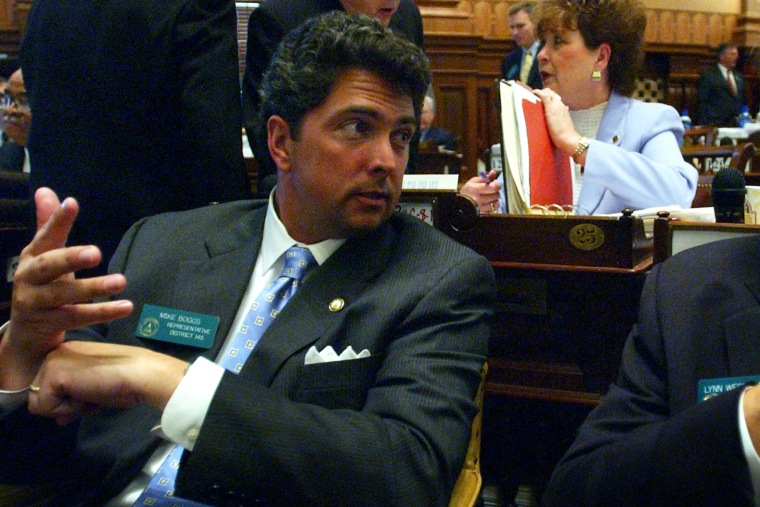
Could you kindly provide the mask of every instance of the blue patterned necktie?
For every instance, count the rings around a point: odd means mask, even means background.
[[[278,279],[264,287],[251,306],[240,328],[231,341],[222,357],[218,361],[221,366],[234,373],[239,373],[248,357],[267,328],[297,290],[307,270],[317,265],[316,261],[308,249],[295,246],[286,251],[284,268]],[[173,507],[200,507],[205,505],[173,496],[174,484],[183,448],[178,444],[164,461],[158,471],[151,480],[148,486],[135,503],[135,506]]]

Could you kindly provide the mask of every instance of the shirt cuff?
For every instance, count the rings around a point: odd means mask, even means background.
[[[743,399],[747,389],[741,394],[738,405],[738,421],[741,440],[745,458],[747,462],[754,490],[754,506],[760,506],[760,459],[752,443],[747,425],[743,408]]]
[[[19,407],[28,400],[28,387],[21,390],[11,391],[0,390],[0,416],[14,410]],[[2,336],[10,323],[10,320],[0,326],[0,341]]]
[[[213,397],[224,373],[224,368],[200,356],[189,368],[186,374],[172,395],[163,412],[161,420],[160,434],[188,450],[192,451]]]

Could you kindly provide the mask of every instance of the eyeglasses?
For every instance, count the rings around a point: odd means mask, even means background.
[[[28,98],[28,96],[24,93],[17,95],[12,95],[7,93],[0,95],[0,109],[6,109],[12,105],[10,104],[15,104],[18,109],[24,111],[29,111],[30,109]]]

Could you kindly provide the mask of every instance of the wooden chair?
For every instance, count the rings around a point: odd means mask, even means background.
[[[718,133],[718,127],[713,125],[704,125],[700,126],[696,126],[690,129],[687,129],[684,133],[684,146],[691,146],[695,145],[704,146],[712,146],[716,144]]]
[[[414,172],[417,174],[460,174],[462,167],[462,154],[458,153],[434,151],[419,151],[416,156],[415,168]]]
[[[755,155],[756,150],[754,144],[748,142],[733,146],[692,146],[682,148],[682,153],[685,160],[695,165],[700,174],[696,192],[691,207],[712,207],[712,182],[715,172],[725,165],[719,164],[712,164],[710,160],[731,158],[725,167],[735,168],[744,173],[749,163]]]
[[[661,262],[683,250],[718,240],[739,237],[749,234],[760,234],[760,225],[752,224],[697,222],[687,222],[676,219],[670,218],[668,212],[663,211],[655,218],[653,228],[653,240],[654,244],[653,259],[654,264]]]
[[[482,484],[482,479],[480,467],[480,449],[484,390],[488,367],[487,362],[481,370],[481,379],[476,398],[478,410],[472,424],[471,437],[464,464],[454,488],[449,505],[449,507],[474,507],[479,497]]]
[[[0,322],[8,321],[9,315],[11,288],[11,279],[17,263],[17,257],[22,249],[31,239],[34,232],[35,218],[28,173],[0,171],[0,271],[2,278],[0,282]],[[0,498],[0,506],[3,504]]]

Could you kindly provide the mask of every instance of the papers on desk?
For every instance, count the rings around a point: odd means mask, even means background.
[[[243,154],[245,158],[251,158],[254,156],[247,136],[244,132],[242,138],[242,144]]]
[[[760,123],[747,123],[743,128],[729,127],[718,128],[718,140],[725,138],[729,138],[733,140],[735,144],[739,141],[742,141],[748,139],[749,135],[754,132],[760,130]]]
[[[648,208],[634,211],[631,215],[643,220],[646,237],[649,238],[653,236],[654,219],[657,218],[657,213],[661,211],[665,211],[669,212],[669,217],[690,222],[715,222],[714,207],[693,208],[683,209],[677,205],[670,206],[664,206]],[[618,218],[622,216],[622,213],[613,213],[615,214],[599,215],[596,216],[606,216]]]
[[[407,174],[403,176],[402,188],[403,192],[400,201],[397,206],[397,211],[409,214],[416,217],[429,225],[433,225],[433,203],[429,193],[424,191],[445,191],[456,192],[458,188],[458,182],[459,176],[456,174]]]
[[[407,174],[403,176],[402,190],[446,190],[457,191],[459,175],[455,174]]]

